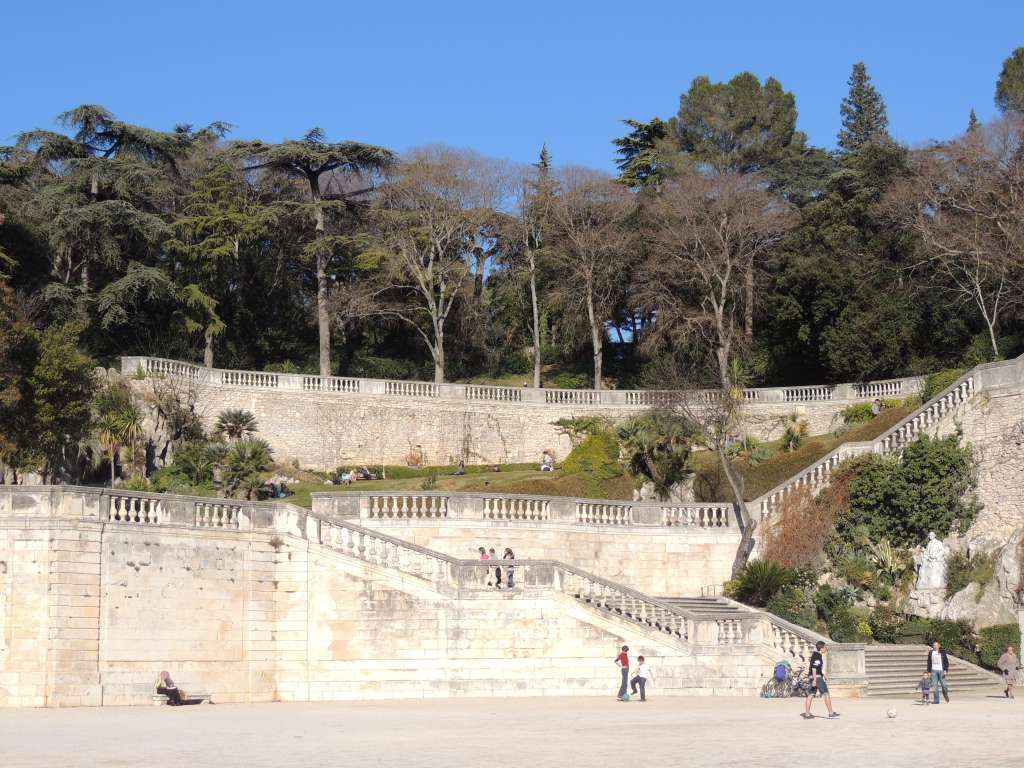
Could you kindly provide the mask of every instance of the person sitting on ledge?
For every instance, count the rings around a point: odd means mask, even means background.
[[[191,699],[186,698],[184,691],[181,691],[175,684],[167,671],[161,671],[158,676],[156,683],[156,693],[167,696],[169,705],[173,706],[201,704],[204,700],[199,698]]]

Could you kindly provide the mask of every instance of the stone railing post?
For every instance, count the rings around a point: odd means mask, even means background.
[[[690,638],[694,644],[703,645],[717,645],[719,640],[719,629],[717,621],[713,619],[708,620],[698,619],[693,621]]]
[[[632,507],[632,522],[634,525],[647,526],[663,526],[663,512],[662,505],[653,503],[634,503]]]
[[[854,384],[845,383],[836,385],[833,392],[833,399],[838,400],[852,400],[857,399],[857,395]]]
[[[575,522],[576,518],[576,503],[574,499],[566,498],[551,498],[548,508],[551,521],[570,522]]]
[[[523,388],[521,402],[527,403],[542,404],[546,403],[544,388],[537,388],[529,387],[527,388]]]

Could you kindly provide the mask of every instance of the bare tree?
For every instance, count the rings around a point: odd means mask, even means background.
[[[733,386],[730,364],[743,340],[746,277],[753,272],[756,261],[777,243],[793,221],[789,209],[782,199],[766,191],[755,178],[731,172],[712,175],[689,173],[665,186],[660,196],[650,204],[652,251],[641,276],[642,290],[649,305],[658,308],[654,332],[659,341],[670,339],[690,343],[695,337],[714,351],[720,388],[728,392]]]
[[[504,165],[469,151],[437,146],[414,150],[390,173],[375,205],[374,222],[384,252],[377,278],[365,295],[361,313],[391,316],[406,322],[421,335],[434,361],[436,383],[445,381],[445,327],[457,299],[467,291],[467,284],[475,283],[469,264],[474,264],[482,282],[485,263],[480,262],[482,249],[490,251],[490,245],[480,241],[503,198],[505,186]]]
[[[662,378],[688,394],[680,399],[676,408],[701,427],[706,446],[716,453],[731,490],[744,529],[734,568],[744,565],[751,549],[755,524],[746,509],[743,479],[732,465],[726,451],[739,426],[743,394],[738,354],[744,340],[747,275],[753,272],[755,261],[775,245],[791,224],[792,216],[786,204],[749,176],[726,172],[713,175],[687,174],[667,184],[649,207],[651,249],[639,281],[642,302],[656,309],[656,319],[647,344],[669,350],[670,368]],[[701,376],[702,366],[693,366],[694,357],[698,362],[705,354],[707,375]],[[700,389],[712,383],[711,391]]]
[[[558,188],[551,169],[549,156],[545,146],[541,151],[539,161],[523,171],[514,182],[513,189],[515,214],[510,220],[511,239],[515,262],[525,271],[529,289],[531,306],[531,324],[533,363],[533,387],[540,387],[542,366],[540,316],[540,306],[537,283],[539,261],[549,243],[551,228],[551,207]]]
[[[937,289],[950,291],[966,304],[973,304],[985,324],[994,356],[999,357],[997,333],[1001,320],[1022,301],[1021,281],[1024,264],[1024,147],[1021,142],[1024,125],[1019,118],[1005,118],[995,124],[970,130],[960,139],[919,152],[912,158],[910,173],[895,184],[880,204],[881,211],[890,221],[917,235],[920,242],[920,258],[912,267]]]
[[[558,292],[563,303],[570,311],[575,306],[585,311],[591,339],[595,389],[602,389],[602,370],[605,323],[612,318],[616,297],[625,290],[630,269],[631,242],[634,236],[626,221],[634,208],[633,195],[603,174],[583,168],[569,167],[558,173],[559,193],[552,198],[550,214],[555,240],[551,253],[562,274],[561,286]]]

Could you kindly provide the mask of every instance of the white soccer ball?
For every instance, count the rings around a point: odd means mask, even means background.
[[[897,711],[895,708],[891,708],[887,711],[886,715],[887,713],[888,718],[892,719],[897,717]]]

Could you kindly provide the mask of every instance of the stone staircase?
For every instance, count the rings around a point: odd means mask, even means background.
[[[682,612],[697,616],[712,616],[735,615],[736,617],[752,615],[757,612],[747,607],[720,597],[657,597],[658,601]]]
[[[879,645],[868,645],[865,649],[865,661],[867,681],[866,696],[892,698],[920,698],[916,688],[922,673],[926,671],[928,646],[922,645]],[[947,677],[951,699],[966,696],[1001,696],[1003,689],[1001,677],[968,662],[949,655],[950,668]]]

